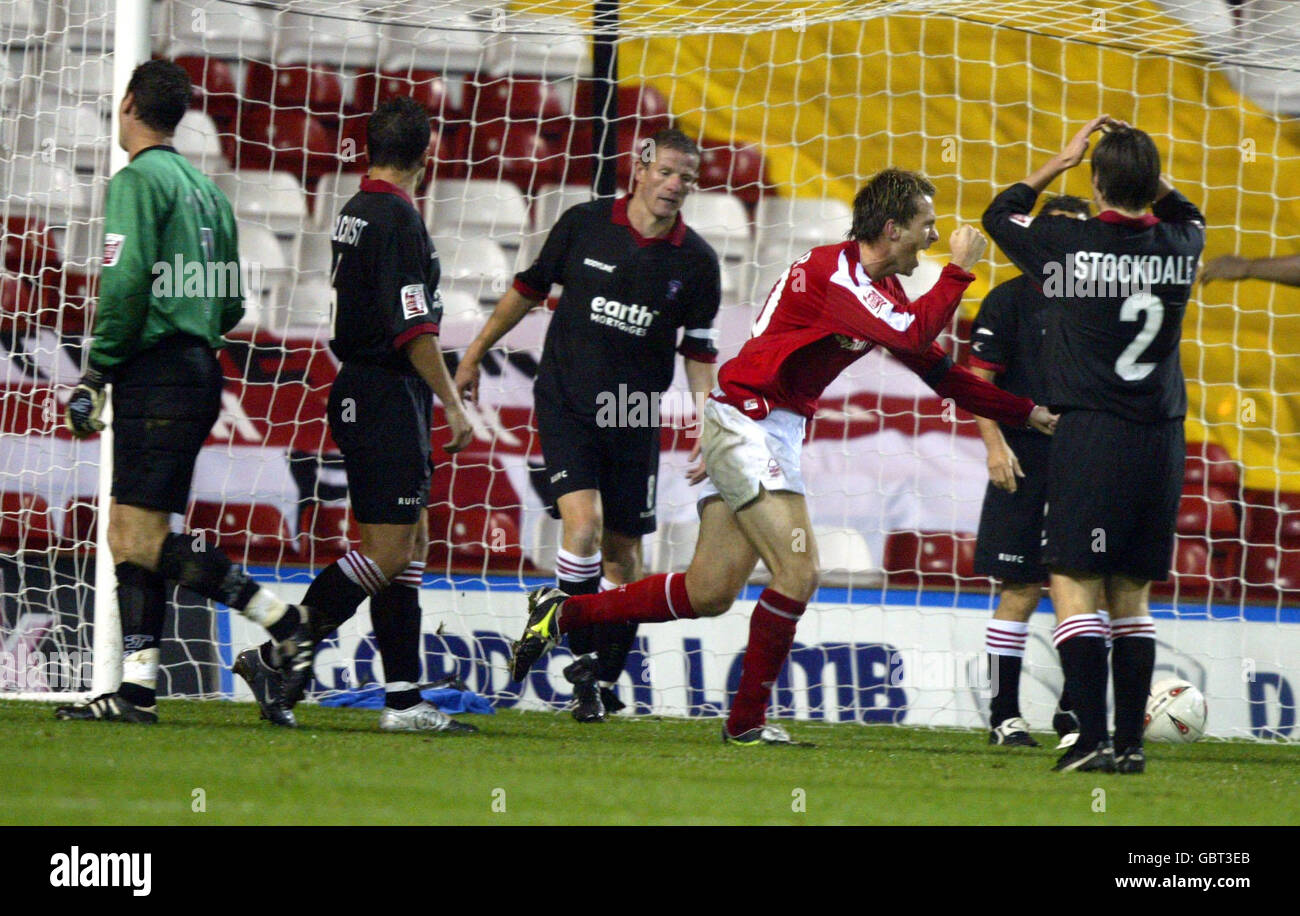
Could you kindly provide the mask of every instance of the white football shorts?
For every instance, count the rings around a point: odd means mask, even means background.
[[[801,451],[806,422],[802,415],[786,409],[775,409],[760,421],[753,420],[734,407],[709,398],[703,407],[701,425],[701,450],[708,476],[702,487],[699,503],[719,495],[733,512],[752,502],[764,490],[806,493],[801,473]]]

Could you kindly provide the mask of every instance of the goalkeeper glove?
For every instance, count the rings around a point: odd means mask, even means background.
[[[77,439],[85,438],[104,429],[105,425],[100,416],[103,410],[106,396],[104,388],[108,380],[104,374],[90,366],[85,372],[70,398],[65,409],[65,425]]]

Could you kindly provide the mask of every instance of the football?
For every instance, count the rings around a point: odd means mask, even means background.
[[[1178,743],[1188,743],[1196,741],[1204,734],[1208,713],[1207,702],[1201,691],[1189,682],[1179,678],[1168,678],[1152,685],[1148,701],[1145,722],[1145,737],[1151,740]]]

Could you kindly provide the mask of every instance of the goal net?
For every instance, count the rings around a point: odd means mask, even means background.
[[[1277,0],[1093,0],[1089,2],[621,2],[455,2],[164,0],[151,4],[152,54],[179,62],[192,77],[195,102],[175,136],[178,150],[215,178],[237,211],[247,313],[220,357],[227,380],[222,415],[199,459],[188,514],[173,523],[212,540],[290,600],[357,539],[341,464],[323,417],[337,363],[330,353],[330,222],[365,174],[365,118],[383,98],[410,94],[428,109],[436,132],[432,161],[417,201],[442,260],[443,347],[454,362],[564,209],[591,198],[596,173],[610,166],[625,189],[637,140],[671,124],[702,143],[701,180],[683,215],[719,253],[724,275],[719,347],[724,360],[738,350],[773,281],[802,251],[843,238],[855,189],[885,165],[922,170],[936,183],[941,240],[905,285],[915,296],[938,275],[951,229],[977,220],[993,194],[1025,175],[1100,111],[1140,125],[1157,140],[1167,172],[1209,218],[1207,256],[1294,254],[1300,233],[1300,10]],[[80,373],[92,325],[110,147],[115,12],[111,0],[0,0],[0,226],[4,233],[0,281],[0,693],[85,692],[88,688],[95,600],[98,440],[74,441],[61,427],[62,406]],[[987,467],[975,424],[886,355],[870,354],[831,386],[812,425],[803,463],[825,576],[776,689],[776,714],[837,721],[977,726],[988,708],[983,634],[997,591],[970,568]],[[1189,392],[1187,472],[1172,579],[1157,588],[1158,672],[1194,681],[1209,698],[1212,735],[1292,737],[1300,653],[1299,290],[1256,282],[1197,287],[1184,324],[1183,361]],[[560,530],[541,499],[531,389],[550,313],[538,309],[487,356],[473,444],[434,472],[424,606],[424,679],[454,676],[501,707],[558,708],[569,700],[563,648],[521,685],[508,679],[508,645],[523,625],[523,591],[552,577]],[[724,709],[738,681],[753,587],[724,618],[641,629],[619,689],[631,711],[708,717]],[[248,698],[228,669],[236,653],[263,635],[241,618],[177,591],[159,688],[168,695]],[[656,533],[644,540],[647,571],[683,569],[696,546],[695,494],[686,482],[690,404],[681,370],[665,403]],[[383,677],[365,606],[318,655],[314,697],[343,696]],[[1050,614],[1033,618],[1021,702],[1032,724],[1045,727],[1062,680],[1050,640]],[[992,247],[944,344],[962,361],[981,296],[1016,270]],[[617,162],[592,154],[605,123],[594,114],[598,83],[614,77]],[[1050,190],[1089,196],[1086,170],[1076,170]],[[600,40],[613,41],[617,73],[600,72]]]

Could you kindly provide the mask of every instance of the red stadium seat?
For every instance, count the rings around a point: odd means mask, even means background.
[[[196,501],[189,508],[187,519],[187,530],[212,532],[216,544],[236,558],[248,562],[279,562],[288,556],[296,560],[296,547],[286,519],[276,507],[265,504],[223,503]]]
[[[640,135],[648,137],[660,130],[672,127],[672,119],[666,99],[655,87],[644,84],[618,86],[617,113],[620,129],[624,129],[630,124],[637,124]],[[573,116],[580,122],[590,125],[593,117],[592,104],[592,81],[580,80],[575,93]]]
[[[262,104],[250,104],[243,107],[236,128],[237,136],[222,135],[223,153],[235,170],[262,169],[290,172],[301,181],[309,181],[326,172],[335,170],[339,165],[337,139],[333,131],[303,111],[295,109],[274,109]]]
[[[224,60],[194,56],[179,56],[175,60],[188,74],[192,84],[193,96],[193,107],[208,114],[219,125],[226,125],[235,118],[240,98],[230,66]]]
[[[1185,488],[1181,497],[1176,526],[1177,533],[1185,535],[1216,539],[1232,538],[1235,542],[1240,536],[1240,526],[1233,502],[1225,491],[1212,488],[1209,498],[1191,488]]]
[[[310,503],[302,510],[300,525],[300,559],[318,568],[334,561],[359,544],[359,528],[350,507],[344,503]]]
[[[705,145],[701,148],[701,162],[698,186],[700,190],[724,190],[741,199],[752,209],[764,191],[763,158],[758,146]]]
[[[0,342],[11,341],[14,335],[24,335],[39,319],[41,298],[32,285],[5,270],[0,269],[0,333]]]
[[[1247,543],[1270,545],[1279,541],[1300,540],[1300,494],[1283,492],[1276,494],[1270,491],[1248,490],[1242,495],[1245,506],[1245,530]]]
[[[393,97],[404,96],[412,97],[432,116],[439,118],[443,123],[456,123],[461,117],[449,98],[446,82],[441,73],[429,70],[414,70],[409,71],[365,71],[356,76],[352,106],[353,111],[368,116],[379,104]]]
[[[37,280],[45,270],[58,270],[61,263],[59,248],[53,235],[40,219],[30,219],[11,215],[0,229],[0,252],[0,266],[33,281]]]
[[[31,493],[3,492],[0,496],[0,549],[7,552],[46,549],[55,539],[55,533],[51,524],[47,503],[42,497]]]
[[[1152,593],[1160,596],[1199,597],[1206,596],[1214,586],[1216,577],[1213,566],[1213,557],[1210,545],[1203,537],[1188,537],[1178,536],[1176,540],[1171,575],[1168,581],[1153,583]]]
[[[342,79],[337,69],[323,65],[293,64],[275,66],[254,60],[248,64],[245,73],[245,96],[250,100],[268,103],[276,108],[304,108],[311,114],[328,122],[337,121],[343,114],[344,96]]]
[[[485,560],[489,568],[513,570],[517,568],[522,555],[518,523],[507,511],[491,510],[480,506],[456,509],[447,504],[441,504],[432,508],[430,516],[430,565],[441,566],[449,552],[452,565],[468,565],[481,568]]]
[[[91,499],[75,498],[67,502],[64,511],[60,545],[66,548],[94,549],[97,539],[97,520],[98,512],[97,505]]]
[[[973,569],[975,535],[966,533],[902,531],[890,533],[886,538],[883,563],[888,587],[920,586],[925,587],[951,587],[965,582],[986,581],[976,578]]]
[[[475,125],[470,143],[470,178],[507,180],[514,183],[526,194],[534,192],[543,185],[560,183],[564,178],[567,157],[553,148],[543,135],[529,124],[498,121],[492,123]]]
[[[1188,443],[1185,469],[1184,486],[1203,484],[1223,488],[1234,493],[1240,484],[1240,470],[1238,465],[1224,448],[1216,443]]]
[[[499,120],[524,122],[540,127],[542,133],[549,135],[564,132],[571,115],[570,109],[555,85],[541,79],[502,77],[480,83],[466,83],[464,109],[467,119],[479,125]]]
[[[1247,545],[1243,576],[1246,596],[1252,600],[1269,601],[1281,600],[1285,604],[1293,605],[1300,600],[1300,541],[1288,541],[1279,544]]]

